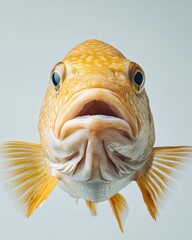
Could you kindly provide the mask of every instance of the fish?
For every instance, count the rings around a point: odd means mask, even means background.
[[[6,177],[8,186],[15,194],[15,198],[22,208],[26,217],[30,217],[33,212],[48,198],[54,188],[58,186],[72,197],[76,199],[84,199],[87,206],[93,216],[97,215],[97,204],[104,201],[108,201],[115,216],[121,232],[124,232],[123,223],[128,214],[128,205],[125,198],[118,192],[134,181],[137,183],[145,203],[152,218],[156,220],[159,213],[159,208],[177,173],[184,163],[192,158],[192,146],[170,146],[154,147],[155,141],[155,128],[148,97],[145,88],[145,74],[143,69],[136,63],[128,59],[118,50],[105,42],[93,39],[85,41],[77,45],[66,55],[64,59],[55,64],[51,71],[49,82],[40,113],[38,127],[40,138],[40,144],[20,141],[8,141],[0,144],[0,153],[2,174]]]

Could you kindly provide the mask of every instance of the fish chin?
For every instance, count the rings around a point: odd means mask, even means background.
[[[133,180],[131,176],[115,181],[104,181],[98,180],[82,182],[74,181],[70,179],[66,178],[61,179],[59,183],[59,187],[63,190],[69,193],[71,197],[78,198],[83,198],[83,199],[95,202],[101,202],[107,200],[126,186]]]

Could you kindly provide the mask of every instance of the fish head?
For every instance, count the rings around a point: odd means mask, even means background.
[[[149,105],[149,101],[144,87],[145,77],[142,68],[137,64],[127,59],[118,50],[103,42],[96,40],[88,40],[78,45],[70,51],[64,59],[53,67],[51,74],[50,82],[42,105],[39,122],[39,129],[42,147],[55,174],[59,175],[61,187],[72,196],[78,198],[82,198],[96,202],[103,201],[111,197],[134,179],[136,175],[144,166],[151,156],[152,149],[154,142],[154,131],[153,120]]]

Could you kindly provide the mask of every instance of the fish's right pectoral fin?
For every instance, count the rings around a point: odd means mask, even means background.
[[[174,146],[172,147],[157,147],[153,148],[153,158],[151,167],[146,174],[142,175],[136,180],[141,192],[143,196],[144,201],[152,217],[156,220],[158,213],[158,207],[162,202],[162,198],[165,197],[167,190],[169,190],[170,183],[173,183],[173,178],[177,176],[176,173],[179,171],[177,171],[187,160],[192,159],[192,146]]]
[[[11,190],[13,190],[18,200],[25,212],[25,216],[29,217],[50,194],[59,181],[58,177],[52,176],[50,168],[43,151],[40,145],[32,143],[15,141],[10,141],[0,145],[0,150],[1,166],[3,170],[3,175],[8,181],[7,183]]]

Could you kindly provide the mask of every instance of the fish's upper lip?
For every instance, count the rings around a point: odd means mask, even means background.
[[[133,136],[137,136],[138,132],[138,124],[137,119],[131,108],[131,106],[124,101],[117,93],[111,91],[111,90],[100,88],[94,88],[90,89],[85,89],[75,93],[63,107],[58,116],[55,123],[55,135],[56,137],[61,139],[62,137],[61,135],[62,127],[67,121],[76,118],[86,104],[93,101],[100,101],[108,105],[112,110],[116,116],[124,121],[129,124],[132,130],[132,134]]]

